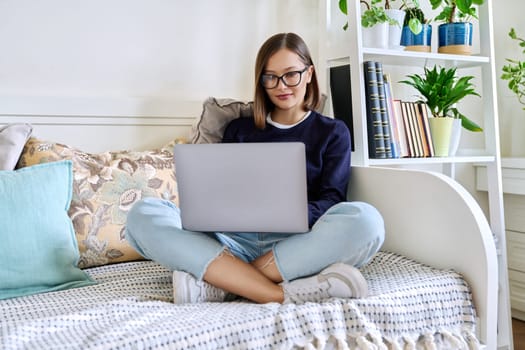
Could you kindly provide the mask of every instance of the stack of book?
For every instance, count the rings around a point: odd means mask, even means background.
[[[426,104],[422,103],[403,101],[394,98],[391,79],[389,75],[384,73],[381,62],[367,61],[363,63],[364,69],[367,116],[369,158],[376,158],[429,157],[435,156],[429,124],[429,112]]]

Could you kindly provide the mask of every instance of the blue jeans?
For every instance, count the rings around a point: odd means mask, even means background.
[[[146,198],[135,204],[128,214],[125,236],[129,243],[144,257],[155,261],[172,270],[183,270],[202,280],[208,265],[227,248],[234,255],[248,263],[273,250],[276,266],[285,281],[315,274],[334,262],[342,262],[358,267],[368,262],[380,248],[384,240],[384,222],[378,211],[369,204],[361,202],[342,202],[331,207],[313,226],[309,232],[298,234],[266,233],[219,233],[195,232],[182,229],[179,208],[171,202],[156,198]]]

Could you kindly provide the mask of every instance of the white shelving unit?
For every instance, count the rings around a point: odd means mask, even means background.
[[[353,165],[387,167],[441,165],[442,172],[454,178],[456,164],[482,165],[487,168],[489,212],[489,220],[499,254],[498,258],[499,266],[498,333],[497,346],[501,349],[512,349],[512,334],[510,313],[504,217],[503,212],[502,185],[499,142],[499,132],[496,93],[492,6],[493,0],[487,0],[479,9],[479,53],[471,56],[440,54],[434,49],[429,53],[368,48],[362,46],[360,18],[361,8],[359,1],[348,0],[348,9],[349,39],[335,41],[328,34],[335,29],[332,17],[338,6],[338,0],[319,0],[320,19],[319,56],[317,63],[321,86],[326,86],[329,92],[328,73],[330,67],[345,64],[350,64],[353,128],[355,149],[351,156]],[[411,69],[437,65],[448,67],[457,67],[460,74],[462,69],[478,68],[482,81],[482,89],[478,91],[482,97],[482,118],[484,145],[480,148],[460,149],[455,157],[384,159],[369,159],[368,154],[366,111],[363,64],[367,60],[380,61],[384,66]],[[437,23],[433,23],[433,36],[437,36]]]

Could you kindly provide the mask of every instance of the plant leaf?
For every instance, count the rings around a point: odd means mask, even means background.
[[[423,26],[419,20],[415,18],[411,18],[413,19],[410,19],[408,24],[409,28],[413,34],[417,35],[422,31],[423,27]]]
[[[470,131],[475,132],[482,132],[483,130],[479,125],[474,122],[463,115],[461,115],[461,121],[462,127]]]
[[[347,1],[345,0],[339,0],[339,7],[340,11],[346,15],[348,14],[347,7]]]

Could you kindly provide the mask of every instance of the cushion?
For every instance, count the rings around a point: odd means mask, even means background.
[[[190,143],[216,143],[221,142],[224,131],[229,122],[240,117],[253,117],[253,102],[243,102],[228,98],[220,98],[210,97],[204,101],[202,113],[197,119],[192,128],[190,138]],[[324,108],[327,96],[322,93],[321,98],[320,105],[317,111],[322,112]]]
[[[136,151],[116,151],[91,154],[63,144],[44,141],[31,137],[26,144],[17,167],[27,166],[64,159],[72,159],[74,176],[72,201],[69,214],[73,222],[80,252],[79,266],[83,268],[119,262],[143,259],[128,243],[124,238],[125,224],[128,212],[135,202],[146,197],[157,197],[172,201],[178,205],[178,194],[173,162],[173,142],[159,149],[140,152]]]
[[[32,131],[32,126],[28,124],[11,124],[0,128],[0,170],[13,170],[19,158],[23,148]]]
[[[253,117],[253,102],[243,102],[227,98],[219,98],[210,97],[204,101],[202,113],[193,126],[190,138],[190,143],[216,143],[221,142],[224,131],[229,122],[240,117]]]
[[[79,252],[71,220],[67,212],[70,205],[72,193],[72,164],[69,160],[27,167],[23,169],[0,171],[0,220],[2,227],[0,231],[0,299],[2,299],[89,285],[95,283],[86,273],[77,267]]]

